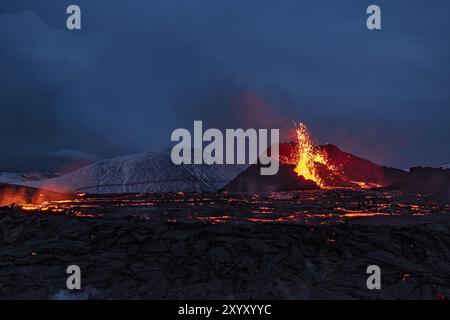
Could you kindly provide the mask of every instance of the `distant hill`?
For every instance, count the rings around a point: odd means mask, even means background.
[[[0,183],[12,183],[21,182],[34,181],[52,178],[56,177],[56,175],[55,174],[45,173],[38,173],[40,172],[32,173],[20,173],[4,172],[0,172]]]
[[[433,167],[435,168],[448,169],[450,169],[450,163],[446,163],[442,164],[439,165]]]
[[[402,179],[401,179],[389,186],[389,189],[393,189],[411,193],[430,194],[437,195],[443,197],[450,198],[450,170],[441,168],[419,167],[415,167],[410,169],[409,173]]]

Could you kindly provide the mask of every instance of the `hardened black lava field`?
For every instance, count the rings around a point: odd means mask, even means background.
[[[446,199],[387,191],[351,190],[335,190],[284,192],[263,194],[179,193],[94,196],[79,195],[72,200],[62,200],[36,205],[11,206],[0,209],[0,257],[0,298],[39,298],[82,298],[220,299],[238,298],[255,299],[355,299],[444,299],[450,297],[450,202]],[[83,271],[83,291],[78,293],[67,291],[65,269],[72,264],[79,265]],[[366,286],[366,267],[373,264],[379,265],[383,272],[382,290],[368,290]]]

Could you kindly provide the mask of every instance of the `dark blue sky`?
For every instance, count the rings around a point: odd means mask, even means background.
[[[0,171],[58,170],[70,158],[86,162],[117,155],[164,148],[169,145],[170,133],[177,127],[192,127],[193,119],[204,120],[209,127],[224,127],[283,125],[294,120],[308,122],[317,143],[333,143],[345,150],[383,164],[404,167],[422,164],[437,164],[450,161],[450,58],[450,2],[446,0],[391,0],[387,1],[281,0],[162,0],[122,1],[2,0],[0,4],[0,133],[2,140]],[[82,8],[82,30],[73,32],[65,29],[66,6],[77,3]],[[382,31],[367,31],[365,10],[369,4],[378,4],[382,10]]]

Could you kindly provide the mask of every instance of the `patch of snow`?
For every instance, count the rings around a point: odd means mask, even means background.
[[[94,194],[119,193],[141,193],[174,192],[216,191],[220,189],[248,167],[247,165],[194,165],[176,165],[171,161],[170,150],[166,152],[150,152],[114,158],[100,161],[56,178],[38,181],[20,183],[24,185],[59,192],[82,192]]]

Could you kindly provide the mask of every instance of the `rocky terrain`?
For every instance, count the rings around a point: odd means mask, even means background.
[[[446,299],[450,297],[450,207],[448,203],[402,195],[343,191],[312,191],[293,194],[288,193],[272,194],[266,196],[199,194],[171,194],[151,195],[136,208],[127,199],[128,206],[124,207],[116,202],[109,208],[104,204],[97,208],[92,208],[93,198],[78,202],[79,210],[71,207],[60,213],[37,211],[25,211],[17,207],[0,209],[0,298],[5,299],[145,299]],[[82,271],[82,290],[74,293],[66,289],[66,267],[72,264],[79,265]],[[381,267],[382,290],[368,290],[366,286],[366,267],[375,264]],[[370,215],[376,206],[379,214]]]
[[[294,171],[295,166],[287,164],[280,164],[279,170],[276,175],[260,175],[261,164],[253,164],[221,189],[224,191],[235,192],[262,192],[279,191],[302,190],[317,190],[321,188],[312,180],[307,180],[302,176],[298,176]]]

